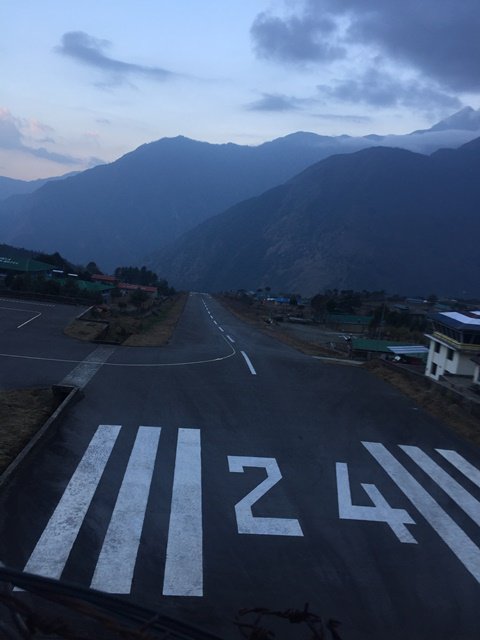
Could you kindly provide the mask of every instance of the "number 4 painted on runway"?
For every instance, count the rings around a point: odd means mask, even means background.
[[[416,541],[405,525],[408,524],[416,524],[410,516],[406,510],[391,507],[375,485],[362,483],[361,485],[375,506],[358,506],[352,504],[348,467],[347,463],[336,463],[336,470],[339,514],[340,519],[360,520],[369,521],[383,522],[389,525],[392,530],[402,543],[416,543]]]
[[[245,468],[251,467],[264,468],[268,476],[246,496],[235,505],[235,510],[239,534],[256,534],[284,536],[304,536],[301,527],[297,519],[264,517],[255,517],[252,513],[252,506],[282,479],[282,475],[275,458],[257,457],[228,456],[229,472],[243,473]]]

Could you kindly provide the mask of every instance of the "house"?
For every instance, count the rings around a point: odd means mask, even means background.
[[[438,380],[445,375],[460,376],[472,378],[476,373],[478,379],[477,361],[480,354],[480,310],[475,311],[452,311],[435,313],[430,318],[433,325],[433,333],[426,335],[430,342],[425,376]]]
[[[54,266],[29,258],[16,258],[0,256],[0,273],[5,275],[9,273],[17,274],[28,273],[32,274],[33,273],[37,274],[41,273],[48,274],[52,272]]]

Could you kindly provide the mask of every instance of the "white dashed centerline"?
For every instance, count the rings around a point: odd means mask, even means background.
[[[226,336],[229,341],[233,344],[235,344],[235,340],[230,336],[227,334]]]
[[[255,370],[249,358],[245,352],[243,351],[241,351],[242,356],[243,356],[250,371],[252,375],[257,375]]]

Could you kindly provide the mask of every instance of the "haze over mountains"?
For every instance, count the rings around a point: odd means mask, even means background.
[[[225,224],[211,220],[213,237],[206,242],[208,225],[201,226],[167,252],[166,247],[206,220],[253,196],[257,196],[288,180],[311,165],[334,154],[350,154],[361,150],[372,151],[372,158],[379,158],[378,146],[392,145],[426,153],[444,146],[455,146],[480,134],[480,111],[466,108],[426,130],[402,136],[332,137],[300,132],[254,147],[233,144],[215,145],[180,137],[163,139],[140,147],[116,161],[61,180],[49,181],[31,193],[20,193],[33,183],[18,184],[18,193],[0,202],[0,241],[44,251],[59,251],[75,262],[84,264],[93,259],[106,271],[122,264],[143,264],[147,255],[153,255],[149,263],[158,267],[174,283],[213,289],[256,285],[258,279],[271,278],[266,284],[305,291],[319,288],[325,282],[333,286],[356,286],[349,279],[366,265],[367,256],[378,251],[374,241],[380,231],[363,238],[364,225],[374,224],[355,208],[355,199],[345,205],[345,196],[353,190],[367,206],[369,198],[388,211],[390,200],[400,202],[397,183],[379,167],[381,180],[374,169],[362,182],[352,184],[352,171],[357,171],[356,159],[349,161],[349,155],[329,159],[328,167],[337,167],[328,180],[319,173],[322,191],[314,197],[323,199],[330,192],[333,215],[316,230],[316,219],[310,211],[310,223],[299,215],[303,202],[308,209],[306,195],[315,191],[314,183],[290,192],[287,185],[262,197],[257,213],[225,213],[225,220],[230,216],[231,232],[225,231]],[[391,162],[391,170],[415,201],[415,190],[436,189],[427,170],[425,185],[407,161],[398,165]],[[329,228],[336,238],[340,232],[333,227],[344,224],[344,236],[356,251],[362,246],[365,252],[350,264],[346,246],[339,253],[327,252],[324,239]],[[305,236],[315,237],[323,248],[315,254],[302,248],[289,225],[299,225]],[[418,220],[435,219],[437,209],[434,200],[424,197],[422,214],[416,208]],[[228,232],[243,266],[233,266],[233,255],[222,250],[228,243]],[[284,226],[282,213],[287,205],[301,217]],[[267,232],[260,225],[269,218],[267,237],[275,240],[274,244],[264,243],[261,248],[258,236]],[[213,263],[230,277],[220,281],[209,267]],[[199,266],[197,276],[192,279],[191,261]],[[285,189],[290,193],[288,204],[279,198]],[[252,255],[244,247],[242,238],[251,242]],[[245,212],[253,205],[241,204],[235,211]],[[398,279],[380,286],[392,290]],[[316,261],[316,275],[305,265]],[[16,186],[6,180],[10,195]],[[364,287],[375,288],[374,281],[363,283]],[[243,222],[237,225],[235,220],[245,215]],[[344,215],[348,204],[351,219]],[[268,252],[269,259],[260,256],[262,251]],[[216,246],[216,256],[207,245]],[[385,162],[392,158],[386,150]],[[278,275],[273,268],[273,263],[278,264]],[[378,188],[384,200],[378,201]],[[0,178],[0,200],[2,196],[2,182]],[[383,280],[388,281],[388,268]],[[222,254],[226,262],[217,259]],[[276,215],[278,223],[272,227]]]

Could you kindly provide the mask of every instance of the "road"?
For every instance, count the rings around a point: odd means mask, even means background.
[[[51,309],[51,323],[41,324],[43,316],[18,330],[21,318],[6,315],[0,323],[2,381],[70,381],[84,387],[85,398],[66,416],[55,440],[38,452],[34,463],[19,471],[0,497],[0,559],[8,565],[115,593],[230,638],[240,637],[230,621],[242,607],[302,608],[306,601],[315,613],[342,621],[340,632],[344,639],[471,639],[478,636],[478,600],[480,593],[480,461],[478,449],[462,440],[390,386],[360,368],[326,363],[299,353],[244,324],[208,295],[192,293],[170,346],[160,349],[93,347],[59,336],[59,326],[71,310]]]

